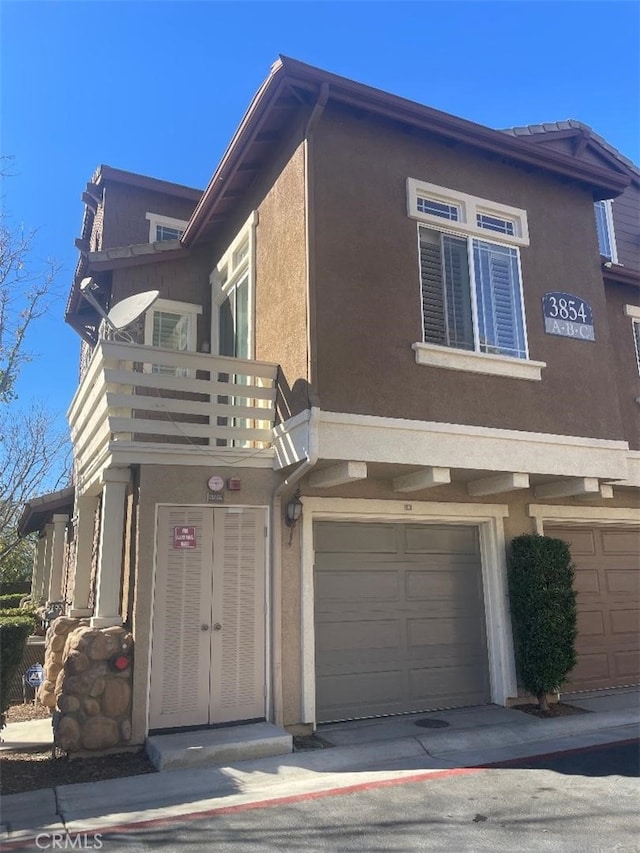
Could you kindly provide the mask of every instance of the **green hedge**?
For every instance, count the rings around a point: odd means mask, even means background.
[[[25,617],[11,617],[9,618],[0,618],[0,730],[5,726],[5,715],[9,705],[9,688],[15,674],[21,663],[27,639],[33,628],[33,620]]]
[[[0,610],[0,621],[22,617],[31,619],[35,625],[37,619],[35,611],[32,607],[24,607],[22,608],[17,607],[13,608],[7,608]]]
[[[19,607],[21,601],[28,593],[14,593],[10,594],[0,595],[0,610]]]
[[[537,535],[523,535],[512,540],[509,567],[509,582],[511,613],[518,673],[523,687],[538,698],[541,708],[547,709],[546,695],[559,690],[576,663],[575,641],[576,637],[576,593],[574,587],[574,569],[568,544],[561,540]]]

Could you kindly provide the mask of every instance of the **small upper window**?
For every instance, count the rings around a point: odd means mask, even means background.
[[[426,198],[418,196],[416,204],[418,212],[429,214],[453,221],[458,221],[460,218],[460,210],[459,206],[438,201],[434,199]]]
[[[146,218],[150,223],[149,243],[180,239],[185,230],[187,225],[187,221],[176,219],[147,211]]]
[[[594,205],[596,225],[600,255],[608,259],[613,263],[617,263],[617,254],[613,220],[612,204],[611,200],[596,201]]]
[[[515,229],[514,222],[510,220],[482,213],[476,214],[476,223],[479,228],[511,236],[515,236]]]

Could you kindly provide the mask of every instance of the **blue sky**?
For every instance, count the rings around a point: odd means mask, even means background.
[[[330,2],[160,2],[156,0],[97,2],[38,2],[6,0],[0,4],[1,151],[15,157],[15,176],[4,183],[4,207],[17,221],[39,228],[34,258],[55,257],[64,267],[57,284],[64,296],[31,336],[29,346],[39,356],[25,369],[18,388],[22,404],[36,396],[62,417],[76,387],[79,338],[63,321],[63,312],[77,257],[73,239],[79,235],[83,210],[79,194],[99,163],[204,188],[251,98],[279,53],[495,128],[571,118],[584,121],[635,162],[640,162],[640,65],[640,6],[634,2],[519,2],[515,0],[499,2]]]

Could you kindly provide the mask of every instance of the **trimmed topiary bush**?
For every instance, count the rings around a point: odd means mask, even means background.
[[[0,618],[0,730],[5,726],[5,715],[9,705],[9,688],[16,672],[22,661],[26,642],[33,629],[34,623],[33,619],[21,616],[6,618]]]
[[[509,566],[509,590],[517,669],[522,686],[537,697],[541,710],[548,710],[547,694],[558,690],[576,664],[576,593],[574,587],[574,569],[568,544],[562,540],[536,535],[523,535],[512,539]]]

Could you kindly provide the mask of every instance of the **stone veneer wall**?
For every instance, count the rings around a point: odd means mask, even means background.
[[[132,658],[133,636],[123,627],[112,627],[101,629],[91,628],[86,619],[60,617],[51,624],[46,636],[45,679],[38,695],[43,705],[60,713],[54,725],[54,743],[61,749],[71,753],[86,750],[103,750],[128,745],[131,737],[131,700],[132,664],[122,673],[110,668],[109,661],[120,654]]]

